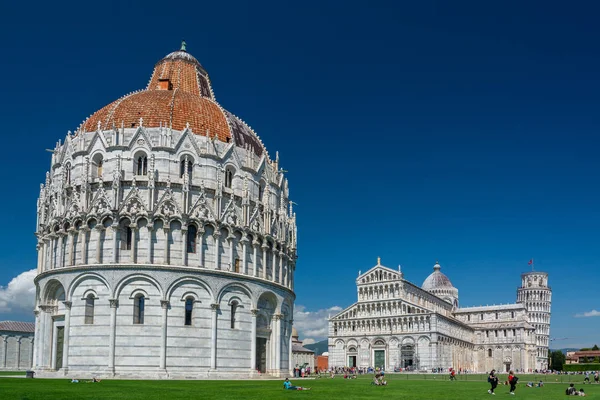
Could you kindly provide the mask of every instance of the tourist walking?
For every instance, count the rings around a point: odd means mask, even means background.
[[[496,373],[495,369],[493,369],[490,373],[488,377],[488,382],[490,383],[491,387],[488,391],[489,394],[495,395],[494,391],[498,384],[498,379],[495,373]]]
[[[512,370],[509,372],[508,381],[510,385],[510,394],[513,395],[515,394],[516,385],[518,380],[518,377],[515,376],[513,371]]]

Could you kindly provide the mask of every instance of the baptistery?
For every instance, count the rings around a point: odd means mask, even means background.
[[[36,286],[34,369],[43,376],[113,376],[155,378],[245,377],[257,374],[288,375],[291,365],[291,340],[296,258],[296,218],[289,196],[288,182],[279,166],[279,157],[271,158],[259,137],[243,120],[226,110],[216,101],[211,81],[204,67],[186,50],[184,42],[181,49],[167,55],[156,63],[146,89],[124,95],[94,113],[52,150],[51,167],[40,189],[37,211],[38,260]]]

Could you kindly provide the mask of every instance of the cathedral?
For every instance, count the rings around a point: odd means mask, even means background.
[[[53,148],[50,167],[41,186],[37,207],[37,268],[33,368],[39,376],[76,376],[166,378],[247,377],[257,375],[287,376],[292,368],[292,324],[297,235],[296,218],[289,196],[288,181],[279,165],[279,157],[271,158],[259,136],[246,123],[218,103],[206,69],[186,50],[185,41],[180,49],[165,56],[154,65],[146,88],[123,96],[95,112]]]
[[[514,304],[473,307],[459,307],[458,290],[441,270],[440,264],[436,262],[431,273],[420,287],[405,279],[400,269],[396,270],[383,266],[378,259],[377,265],[356,278],[358,301],[329,319],[328,343],[330,367],[375,367],[390,371],[400,368],[419,371],[430,371],[441,368],[482,372],[494,369],[507,372],[512,369],[522,371],[548,369],[549,330],[552,292],[548,284],[548,273],[534,271],[521,274],[521,286],[517,290],[517,298]]]

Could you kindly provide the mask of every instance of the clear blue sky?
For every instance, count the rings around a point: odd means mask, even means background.
[[[600,5],[593,2],[393,2],[196,2],[182,3],[115,1],[97,3],[9,2],[0,6],[3,22],[0,26],[2,94],[0,98],[3,156],[0,160],[4,187],[0,207],[4,212],[4,229],[0,230],[0,286],[21,272],[36,267],[34,205],[51,157],[46,151],[90,114],[123,94],[146,86],[154,63],[186,39],[189,49],[210,73],[218,102],[250,123],[261,136],[271,154],[279,150],[282,167],[289,172],[292,199],[298,203],[299,249],[296,284],[297,302],[309,311],[349,305],[356,299],[355,277],[375,264],[377,255],[390,268],[402,264],[406,278],[421,285],[437,258],[459,291],[462,306],[512,302],[529,258],[535,258],[537,268],[549,272],[554,293],[552,337],[573,337],[556,345],[592,343],[600,325],[600,317],[574,318],[574,314],[600,309],[598,297],[599,190],[600,74]]]

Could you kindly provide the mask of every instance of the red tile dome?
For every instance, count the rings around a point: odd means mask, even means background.
[[[91,132],[98,129],[107,130],[114,127],[134,128],[139,126],[140,118],[144,127],[169,127],[175,130],[184,130],[188,124],[193,133],[204,136],[217,137],[220,141],[229,143],[232,139],[238,146],[251,149],[259,156],[263,155],[264,147],[254,132],[241,120],[223,109],[215,100],[209,77],[207,73],[198,60],[186,51],[184,42],[181,50],[170,53],[156,64],[146,89],[121,97],[92,114],[80,127],[81,132]]]

